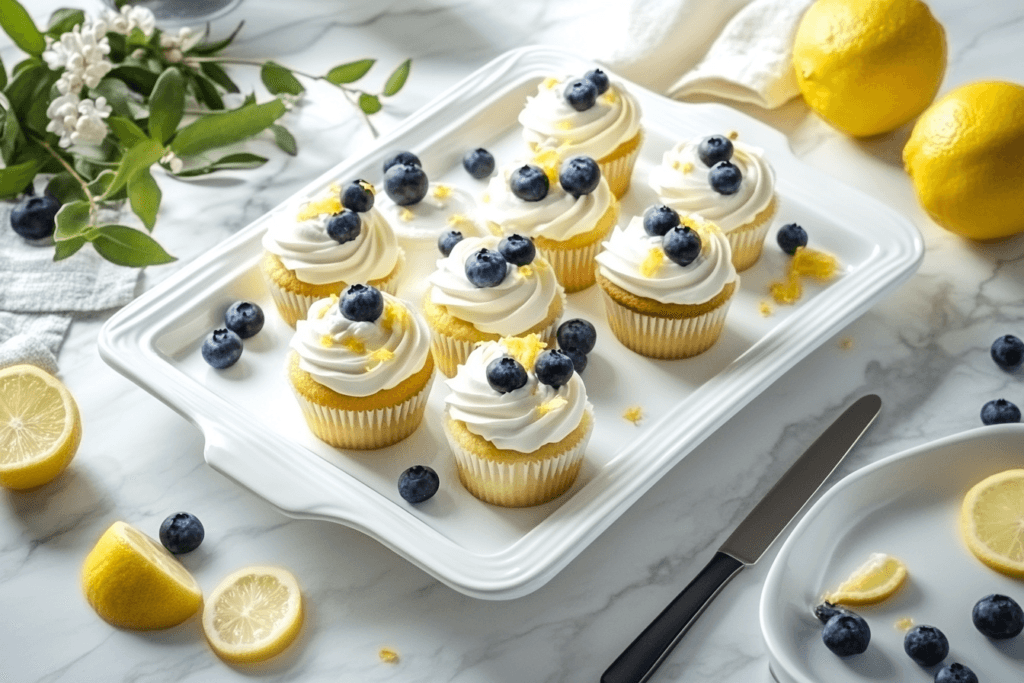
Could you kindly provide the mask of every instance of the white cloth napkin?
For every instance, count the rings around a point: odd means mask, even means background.
[[[772,108],[780,106],[799,93],[792,65],[792,41],[801,16],[814,0],[627,0],[620,5],[621,16],[605,17],[602,30],[596,35],[594,57],[625,77],[658,92],[674,97],[696,94],[706,94]]]

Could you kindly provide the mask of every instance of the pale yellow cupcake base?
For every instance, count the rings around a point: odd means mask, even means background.
[[[739,272],[751,267],[760,257],[765,239],[777,209],[777,197],[773,197],[768,206],[756,215],[751,222],[740,226],[735,230],[725,233],[732,251],[732,262],[735,269]]]
[[[628,192],[631,183],[632,173],[636,162],[639,155],[643,137],[642,131],[638,131],[637,135],[621,144],[609,154],[597,160],[598,164],[612,191],[619,200]]]

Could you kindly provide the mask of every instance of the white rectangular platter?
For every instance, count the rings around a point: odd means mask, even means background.
[[[484,599],[508,599],[528,594],[547,582],[684,456],[792,366],[912,275],[923,257],[922,239],[911,223],[878,202],[797,161],[781,133],[730,108],[714,104],[682,104],[627,83],[641,103],[645,138],[630,192],[622,199],[621,225],[657,200],[645,181],[665,150],[683,138],[736,131],[744,141],[762,147],[777,173],[779,209],[760,263],[744,272],[721,338],[711,350],[691,360],[653,361],[627,351],[609,331],[596,287],[569,296],[565,318],[584,317],[597,325],[599,342],[583,375],[596,415],[596,426],[580,476],[570,491],[551,503],[528,509],[504,509],[479,502],[462,488],[439,423],[446,387],[439,377],[431,391],[424,423],[413,436],[397,445],[371,453],[345,452],[328,446],[309,434],[288,386],[283,363],[292,330],[279,319],[258,272],[262,235],[273,221],[291,219],[285,208],[336,183],[362,177],[379,184],[383,159],[398,149],[417,153],[431,180],[455,184],[479,196],[485,186],[461,169],[463,152],[482,145],[494,153],[500,167],[526,155],[516,118],[527,97],[547,75],[583,74],[595,64],[552,47],[530,47],[509,52],[467,77],[378,141],[372,150],[340,164],[304,190],[118,312],[101,331],[100,352],[105,361],[197,425],[205,435],[207,463],[293,516],[336,521],[367,533],[458,591]],[[813,247],[837,254],[844,267],[839,277],[826,285],[808,285],[796,306],[777,306],[769,316],[761,311],[769,282],[783,278],[787,258],[773,242],[776,227],[794,221],[808,229]],[[255,301],[268,313],[265,329],[246,343],[241,361],[224,372],[205,365],[198,348],[231,302],[241,299]],[[396,492],[399,473],[413,464],[430,465],[443,481],[437,496],[415,507],[404,502]],[[418,305],[423,281],[405,281],[399,295]],[[622,418],[625,409],[639,405],[645,417],[637,425]]]

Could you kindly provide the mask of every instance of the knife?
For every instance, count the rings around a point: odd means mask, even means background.
[[[641,683],[647,681],[711,601],[742,567],[754,564],[800,511],[844,458],[878,414],[882,399],[873,394],[860,398],[838,417],[796,461],[739,525],[708,564],[625,650],[602,675],[600,683]]]

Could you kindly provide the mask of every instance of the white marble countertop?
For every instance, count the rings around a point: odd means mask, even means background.
[[[1024,336],[1024,237],[989,246],[968,243],[936,227],[919,208],[899,159],[907,131],[860,143],[828,129],[797,100],[775,111],[739,107],[787,135],[796,154],[812,166],[876,197],[914,221],[924,237],[927,256],[915,277],[791,370],[680,463],[554,579],[531,595],[508,602],[484,602],[456,593],[365,535],[339,525],[290,519],[205,465],[200,431],[106,365],[97,355],[96,335],[109,314],[75,321],[59,357],[61,376],[81,405],[85,437],[71,469],[52,484],[28,493],[0,492],[0,683],[292,680],[511,683],[596,681],[610,662],[705,564],[734,526],[819,431],[855,397],[872,391],[884,399],[882,415],[840,470],[841,475],[906,448],[978,426],[980,405],[999,396],[1024,405],[1021,377],[996,370],[989,357],[990,342],[1006,332]],[[407,55],[415,60],[408,86],[375,121],[384,131],[471,71],[509,48],[532,43],[565,43],[607,3],[523,2],[511,13],[507,5],[480,1],[382,2],[373,7],[336,0],[247,1],[215,26],[219,31],[242,17],[247,23],[232,55],[270,58],[310,72],[369,55],[380,59],[379,81]],[[197,620],[164,632],[136,633],[112,629],[94,614],[81,595],[78,575],[82,559],[102,531],[118,518],[154,534],[162,518],[176,510],[192,510],[206,524],[207,541],[183,562],[208,592],[228,572],[247,564],[278,563],[297,574],[310,610],[300,641],[284,655],[257,669],[231,669],[209,651]],[[162,180],[165,197],[156,235],[179,262],[146,271],[140,288],[147,289],[373,140],[346,103],[328,88],[315,86],[287,121],[300,142],[298,158],[272,152],[265,167],[197,184]],[[777,547],[731,582],[659,670],[656,681],[736,683],[771,680],[757,618],[759,592]],[[1024,82],[1024,7],[1019,0],[930,0],[928,4],[947,30],[950,51],[943,91],[980,78]],[[65,1],[34,0],[27,6],[40,21]],[[377,658],[381,647],[393,648],[401,659],[392,665]],[[256,71],[234,70],[240,83],[258,84]],[[1,57],[11,65],[14,49],[4,39]]]

